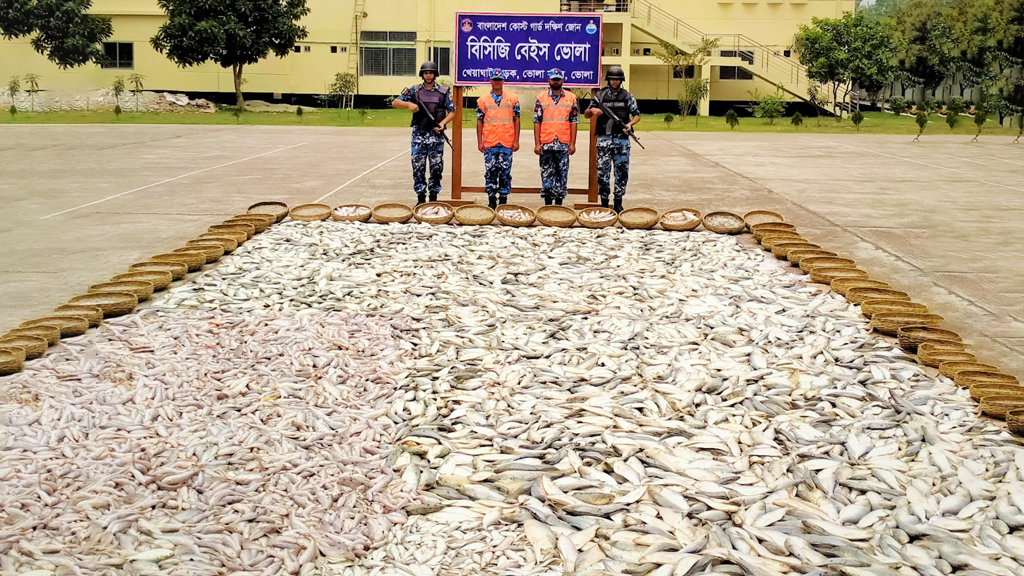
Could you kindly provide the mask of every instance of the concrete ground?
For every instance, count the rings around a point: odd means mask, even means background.
[[[1024,377],[1024,247],[1014,239],[1024,226],[1024,146],[1011,146],[1009,137],[972,143],[965,137],[926,136],[919,144],[907,136],[798,135],[652,132],[639,134],[648,150],[634,149],[627,207],[645,205],[660,209],[694,207],[703,211],[769,209],[780,211],[812,240],[854,260],[874,278],[888,281],[947,318],[947,326],[962,333],[980,357]],[[155,253],[171,251],[222,219],[244,212],[253,202],[276,199],[294,205],[308,202],[377,204],[388,201],[412,202],[407,130],[310,127],[40,125],[0,127],[0,332],[45,313],[75,295]],[[537,162],[528,146],[515,157],[515,185],[539,186]],[[472,147],[466,150],[466,185],[482,185],[482,156]],[[569,186],[585,186],[587,157],[582,153],[573,158]],[[537,207],[540,197],[522,195],[512,201]]]

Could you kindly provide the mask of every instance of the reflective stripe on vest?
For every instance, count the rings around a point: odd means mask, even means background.
[[[518,98],[515,94],[505,91],[500,103],[495,102],[492,92],[489,92],[479,99],[479,106],[484,114],[483,123],[483,144],[487,148],[499,145],[512,149],[515,137],[514,122],[514,108],[518,102]]]
[[[557,136],[560,142],[568,144],[571,140],[569,117],[576,102],[575,95],[570,92],[564,91],[559,101],[556,103],[546,90],[537,97],[542,107],[542,118],[540,139],[542,144],[547,144],[553,142]]]

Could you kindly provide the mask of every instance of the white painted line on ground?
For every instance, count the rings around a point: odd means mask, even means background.
[[[947,167],[928,163],[908,158],[896,156],[868,149],[866,149],[841,143],[798,135],[799,137],[818,142],[823,142],[837,145],[878,155],[903,161],[915,163],[939,169],[960,173],[963,171]]]
[[[987,181],[979,180],[979,182],[1005,188],[1024,192],[1024,188],[1019,188],[996,183]]]
[[[174,181],[193,175],[257,158],[305,145],[305,143],[300,143],[295,145],[281,148],[249,157],[191,172],[137,188],[72,208],[45,216],[40,219],[46,219],[91,206],[129,194]]]
[[[948,157],[962,161],[977,164],[983,164],[985,163],[981,162],[964,158],[953,156],[951,155],[947,155]]]
[[[999,158],[988,156],[987,157],[1000,161],[1015,164],[1024,166],[1024,163],[1010,160],[1007,160]]]
[[[363,177],[387,164],[403,155],[410,153],[410,150],[406,150],[390,158],[367,170],[319,198],[314,203],[319,203]]]

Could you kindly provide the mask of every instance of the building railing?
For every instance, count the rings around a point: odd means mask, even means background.
[[[631,0],[560,0],[560,12],[629,12]]]

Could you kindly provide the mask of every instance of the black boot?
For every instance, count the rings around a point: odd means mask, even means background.
[[[503,195],[499,196],[498,204],[501,205],[505,205],[507,204],[508,196],[506,195]]]
[[[563,202],[563,199],[561,198],[555,198],[554,200],[554,204],[558,206],[561,206]]]
[[[417,206],[426,202],[426,195],[424,194],[418,194],[417,197],[417,202],[416,204]]]
[[[620,199],[615,199],[613,208],[616,213],[621,213],[623,210],[622,200]]]
[[[601,206],[607,209],[610,205],[609,198],[605,197],[601,197]]]
[[[551,205],[553,204],[553,200],[551,196],[549,195],[544,195],[543,197],[545,206],[546,205]]]
[[[488,204],[489,208],[494,209],[497,207],[497,198],[494,196],[489,196],[488,199]]]
[[[429,196],[429,201],[432,202],[436,202],[438,198],[438,193],[430,193]]]

